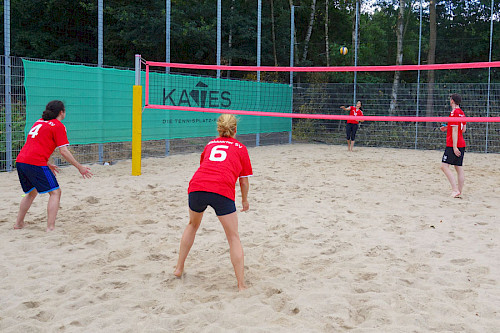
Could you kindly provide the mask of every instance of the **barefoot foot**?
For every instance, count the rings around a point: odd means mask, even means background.
[[[24,223],[22,224],[16,224],[14,225],[14,229],[23,229],[24,227]]]
[[[180,278],[182,276],[183,272],[183,270],[182,269],[178,269],[176,268],[173,274],[178,278]]]
[[[451,197],[456,198],[460,198],[461,194],[461,192],[459,191],[454,191],[451,193]]]

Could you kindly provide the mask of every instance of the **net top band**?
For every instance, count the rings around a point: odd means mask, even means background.
[[[236,66],[214,65],[191,64],[179,63],[170,63],[150,61],[146,61],[146,66],[167,67],[171,68],[188,69],[217,70],[258,71],[281,72],[364,72],[399,71],[432,70],[455,69],[467,69],[490,68],[495,68],[500,67],[500,61],[486,62],[461,63],[439,64],[415,65],[400,65],[378,66],[341,66],[319,67],[285,67],[263,66]]]

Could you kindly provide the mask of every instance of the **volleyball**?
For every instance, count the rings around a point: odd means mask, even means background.
[[[347,47],[343,46],[341,47],[340,48],[340,54],[345,55],[349,52],[348,51]]]

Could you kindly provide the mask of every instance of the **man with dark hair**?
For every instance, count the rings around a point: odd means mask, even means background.
[[[451,197],[458,198],[462,194],[465,178],[463,166],[462,167],[466,144],[462,134],[466,131],[466,122],[450,122],[446,125],[441,127],[441,131],[446,131],[446,148],[442,158],[441,168],[451,185],[452,189]],[[450,105],[453,109],[448,117],[466,117],[460,106],[462,99],[459,94],[452,94],[450,97]],[[454,165],[457,174],[457,178],[456,182],[451,170],[450,170],[449,165]]]
[[[28,134],[27,139],[16,160],[16,167],[21,185],[25,195],[21,201],[19,211],[14,229],[20,229],[24,227],[24,219],[27,212],[31,206],[38,193],[49,193],[49,198],[47,210],[47,231],[52,231],[55,227],[55,222],[59,206],[61,195],[61,190],[53,172],[59,172],[58,167],[48,162],[51,155],[57,147],[62,156],[71,164],[76,167],[84,178],[89,178],[93,176],[89,168],[82,165],[74,158],[68,147],[69,144],[65,126],[60,122],[65,118],[66,112],[63,102],[55,100],[48,103],[41,119],[35,122]]]

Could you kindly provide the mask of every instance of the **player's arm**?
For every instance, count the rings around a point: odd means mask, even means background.
[[[361,114],[361,116],[364,116],[363,112],[360,110]],[[363,120],[358,120],[359,123],[360,121],[360,123],[365,121]]]
[[[51,171],[55,174],[55,173],[59,173],[59,171],[60,171],[58,166],[49,162],[47,162],[47,165]]]
[[[82,165],[76,160],[68,148],[68,146],[63,146],[59,148],[59,151],[66,161],[76,167],[84,178],[88,178],[92,177],[93,174],[91,173],[90,168]]]
[[[241,188],[242,205],[243,207],[241,211],[247,211],[249,208],[248,198],[249,186],[249,181],[248,177],[241,177],[239,178],[240,190]]]
[[[457,146],[458,140],[458,126],[452,126],[452,132],[453,148],[455,155],[459,157],[461,154]]]

